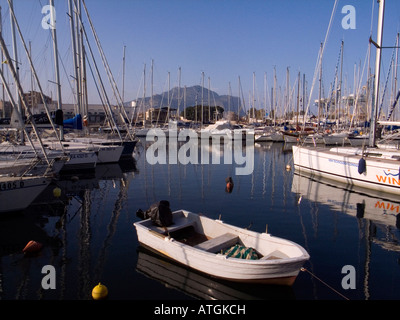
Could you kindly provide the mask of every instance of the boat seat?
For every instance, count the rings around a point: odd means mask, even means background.
[[[187,218],[183,216],[177,217],[174,216],[173,219],[173,223],[169,226],[166,229],[170,233],[190,226],[194,226],[196,221],[188,219]],[[161,233],[165,233],[165,228],[163,227],[158,226],[154,225],[151,229],[155,230]]]
[[[270,253],[271,254],[265,255],[265,256],[260,259],[262,260],[270,260],[281,259],[288,258],[288,256],[282,252],[278,250],[276,250]]]
[[[233,245],[237,243],[239,239],[237,235],[229,233],[226,233],[219,236],[203,242],[193,247],[195,248],[205,250],[205,251],[215,253],[220,251],[225,248]]]

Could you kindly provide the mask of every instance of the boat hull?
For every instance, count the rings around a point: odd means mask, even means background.
[[[0,213],[7,213],[11,212],[18,211],[25,209],[39,196],[50,183],[52,179],[49,177],[2,177],[0,180]]]
[[[349,185],[372,189],[386,193],[400,194],[399,161],[395,158],[390,159],[381,157],[371,156],[363,156],[363,150],[351,147],[335,148],[320,148],[292,146],[293,156],[293,161],[295,170],[341,182]],[[365,171],[359,174],[359,164],[361,158],[365,159]],[[384,153],[380,150],[375,150],[376,154]]]

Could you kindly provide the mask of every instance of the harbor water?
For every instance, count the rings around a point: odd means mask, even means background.
[[[94,171],[61,176],[59,180],[51,184],[24,212],[1,215],[0,220],[0,300],[90,300],[92,290],[99,282],[108,287],[108,300],[158,300],[229,299],[366,300],[399,300],[400,267],[399,222],[400,201],[358,190],[349,191],[333,183],[317,181],[293,172],[291,147],[280,143],[256,143],[250,151],[254,153],[252,173],[237,175],[235,169],[243,165],[236,161],[224,162],[224,152],[217,152],[216,157],[221,162],[197,163],[152,163],[145,151],[150,147],[143,142],[137,144],[134,159],[110,165],[98,165]],[[245,285],[218,280],[188,269],[139,247],[133,222],[140,220],[135,214],[138,209],[144,209],[161,200],[168,200],[172,210],[185,209],[238,226],[288,239],[302,245],[311,257],[299,274],[293,287],[258,285]],[[31,239],[44,244],[39,253],[34,255],[23,254],[22,250]],[[50,266],[54,272],[54,288],[49,287],[49,278],[45,266]],[[234,184],[233,191],[226,191],[226,177],[232,177]]]

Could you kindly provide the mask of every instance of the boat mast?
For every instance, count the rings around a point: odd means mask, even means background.
[[[152,128],[153,121],[153,117],[152,117],[154,109],[153,100],[153,85],[154,87],[153,80],[153,75],[154,61],[152,58],[151,63],[151,87],[150,104],[150,118],[151,126]],[[157,123],[158,121],[158,116],[157,118]]]
[[[19,80],[19,74],[18,59],[18,55],[16,42],[15,27],[15,22],[12,15],[13,9],[13,0],[9,0],[10,13],[11,27],[12,38],[13,54],[13,58],[16,74],[16,78],[18,82]],[[17,104],[17,108],[18,112],[22,115],[24,114],[22,109],[21,98],[20,99],[18,88],[16,88]],[[24,135],[22,131],[19,131],[20,135],[21,143],[22,145],[24,142]]]
[[[317,128],[317,132],[319,132],[320,124],[320,116],[322,104],[321,102],[322,94],[322,59],[323,49],[323,45],[321,42],[320,47],[320,60],[319,64],[320,68],[319,77],[319,91],[318,110],[318,119]]]
[[[31,69],[32,73],[35,77],[44,107],[50,123],[53,129],[58,140],[60,139],[57,132],[49,110],[42,88],[37,74],[35,69],[30,55],[17,20],[10,0],[8,0],[10,9],[10,13],[21,40],[23,47],[28,59]],[[15,73],[15,79],[20,99],[23,104],[27,106],[27,104],[24,100],[22,87],[21,86],[19,80],[17,76],[18,68],[12,69],[10,65],[10,71]],[[9,55],[5,57],[7,61],[11,61]],[[60,143],[62,150],[64,150],[62,144]],[[3,51],[5,55],[7,54],[5,53],[9,51]],[[1,40],[4,42],[4,39]],[[24,107],[26,110],[25,106]]]
[[[2,117],[5,118],[5,85],[6,84],[2,83],[2,98],[3,104],[2,113]],[[2,25],[2,20],[1,5],[0,8],[0,33],[2,33],[3,23]],[[1,67],[1,71],[4,72],[4,65],[2,62]],[[1,52],[1,61],[4,61],[3,52]]]
[[[339,89],[337,94],[338,98],[338,113],[337,130],[341,129],[340,128],[340,112],[342,96],[342,80],[343,62],[343,56],[344,42],[342,39],[341,46],[341,63],[340,76]]]
[[[56,27],[55,25],[50,27],[53,38],[53,49],[54,53],[55,71],[56,76],[57,94],[57,108],[58,110],[62,110],[62,105],[61,88],[59,72],[58,54],[57,43],[56,31]],[[60,130],[60,140],[64,141],[63,125],[59,124]],[[50,6],[54,8],[54,0],[50,0]],[[54,16],[50,21],[56,23],[55,18]],[[53,14],[53,10],[51,10],[51,14]]]
[[[69,15],[70,19],[71,39],[73,55],[73,63],[75,74],[75,87],[76,93],[75,91],[77,105],[75,110],[75,114],[79,113],[81,109],[80,102],[80,96],[79,75],[78,70],[77,53],[75,35],[74,11],[73,10],[72,0],[69,0]]]
[[[124,104],[125,100],[124,98],[125,84],[125,53],[126,47],[124,44],[123,51],[123,67],[122,84],[122,101]]]
[[[379,99],[379,89],[380,73],[380,69],[382,50],[383,27],[384,21],[384,14],[385,0],[378,0],[379,4],[378,26],[377,33],[377,40],[374,44],[376,47],[376,56],[375,69],[374,90],[373,103],[372,107],[373,109],[371,113],[371,128],[369,142],[370,147],[375,147],[376,133],[377,114]]]

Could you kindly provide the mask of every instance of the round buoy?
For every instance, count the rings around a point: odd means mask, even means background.
[[[53,189],[53,193],[54,197],[59,198],[61,195],[61,189],[57,187]]]
[[[98,285],[93,288],[92,292],[92,296],[94,300],[99,300],[104,299],[106,298],[108,294],[108,290],[106,286],[105,286],[100,283]]]
[[[27,254],[32,253],[36,253],[40,251],[43,245],[40,243],[32,240],[30,241],[29,241],[27,245],[26,245],[22,251]]]
[[[289,171],[291,170],[291,166],[289,165],[290,164],[286,165],[286,170]]]

